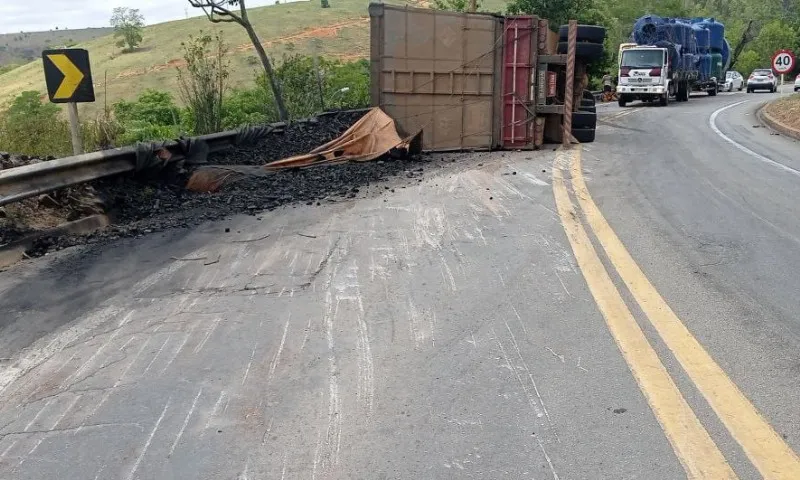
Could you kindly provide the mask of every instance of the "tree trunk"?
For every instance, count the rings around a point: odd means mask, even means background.
[[[243,26],[247,32],[250,39],[263,65],[275,99],[281,121],[286,122],[290,119],[282,97],[282,93],[280,87],[275,78],[273,69],[270,61],[257,35],[249,21],[246,18]]]
[[[751,39],[750,36],[750,31],[753,24],[753,20],[750,20],[744,30],[741,38],[739,42],[732,53],[729,66],[729,69],[733,69],[737,61],[739,56]]]

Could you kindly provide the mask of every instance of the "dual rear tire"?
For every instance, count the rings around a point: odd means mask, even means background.
[[[578,111],[572,113],[572,128],[571,133],[579,143],[592,143],[595,139],[597,121],[596,108],[596,103],[593,94],[586,89],[583,93]]]

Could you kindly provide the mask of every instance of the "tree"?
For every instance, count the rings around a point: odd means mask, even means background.
[[[596,7],[594,0],[511,0],[508,4],[508,13],[513,14],[529,14],[536,15],[542,18],[548,19],[552,28],[557,28],[561,25],[565,24],[571,19],[577,19],[580,23],[597,24],[603,24],[596,21],[598,16],[601,16]]]
[[[138,9],[133,9],[125,7],[118,7],[113,9],[110,23],[114,30],[114,37],[120,38],[116,45],[123,48],[123,52],[131,52],[142,42],[143,38],[142,32],[145,25],[143,16]]]
[[[276,79],[271,62],[265,51],[263,46],[249,19],[246,6],[244,0],[187,0],[192,7],[201,9],[212,23],[232,22],[240,25],[245,29],[261,61],[271,88],[281,121],[288,121],[289,116],[284,103],[279,84]],[[234,12],[230,7],[239,7],[239,13]]]
[[[433,4],[436,9],[453,11],[460,12],[466,12],[470,10],[471,6],[471,2],[468,0],[433,0]],[[475,5],[476,12],[481,6],[480,2],[476,0]]]

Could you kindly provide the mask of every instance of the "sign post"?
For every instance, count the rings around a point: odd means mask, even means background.
[[[772,68],[775,73],[781,75],[781,94],[782,92],[782,88],[784,84],[784,78],[785,74],[791,72],[795,68],[796,60],[795,56],[791,51],[784,49],[775,52],[772,58]]]
[[[88,51],[83,49],[60,49],[56,50],[45,50],[42,54],[43,64],[49,99],[53,103],[66,103],[70,125],[73,150],[74,155],[83,154],[83,148],[77,107],[77,103],[91,102],[95,101]]]

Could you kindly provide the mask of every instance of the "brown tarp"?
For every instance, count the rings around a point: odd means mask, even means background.
[[[274,161],[265,165],[267,169],[302,167],[323,163],[335,163],[355,161],[369,161],[377,158],[396,148],[407,150],[413,137],[406,139],[401,139],[396,129],[394,120],[379,108],[374,107],[339,137],[305,154]]]
[[[225,166],[209,166],[199,169],[192,175],[187,184],[189,190],[201,192],[216,191],[224,184],[246,175],[262,175],[272,171],[293,168],[301,168],[350,162],[362,162],[376,159],[391,152],[418,153],[421,146],[421,132],[404,139],[399,136],[393,119],[379,108],[374,107],[339,137],[307,153],[271,162],[259,167]]]

